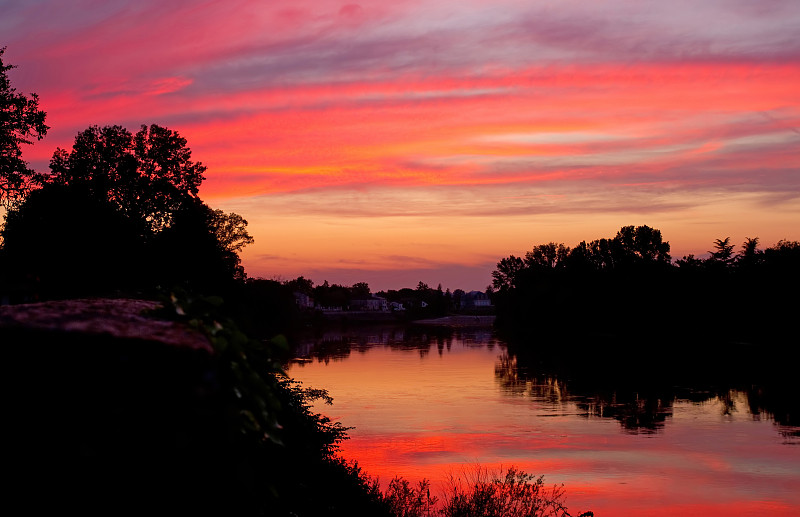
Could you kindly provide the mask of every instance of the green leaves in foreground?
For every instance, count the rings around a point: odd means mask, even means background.
[[[172,293],[162,301],[163,307],[158,314],[184,323],[207,336],[221,363],[222,375],[228,377],[232,384],[239,420],[239,430],[243,433],[254,433],[263,438],[280,444],[279,431],[282,427],[278,417],[282,407],[279,392],[286,375],[277,357],[288,349],[288,343],[284,336],[277,336],[268,341],[260,341],[252,339],[238,329],[237,325],[222,312],[223,299],[215,296],[191,296],[184,293]]]

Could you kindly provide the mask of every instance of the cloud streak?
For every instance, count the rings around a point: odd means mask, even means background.
[[[414,224],[436,218],[444,229],[438,237],[449,251],[415,251],[417,259],[456,264],[476,242],[452,232],[462,218],[480,220],[487,254],[508,255],[513,232],[531,223],[543,238],[577,235],[587,221],[604,221],[604,234],[640,215],[677,232],[666,237],[703,247],[722,234],[748,231],[756,220],[772,228],[762,239],[796,238],[800,193],[800,10],[792,0],[753,3],[742,0],[648,4],[626,0],[599,3],[502,0],[498,2],[414,0],[352,3],[323,0],[267,3],[248,0],[158,3],[158,1],[2,2],[1,28],[8,62],[20,65],[11,78],[20,91],[37,91],[53,130],[25,154],[36,168],[44,170],[55,146],[68,147],[76,133],[90,125],[159,123],[179,131],[210,170],[201,195],[212,203],[239,209],[250,221],[284,220],[277,210],[307,222],[339,220],[352,231],[341,243],[327,242],[329,261],[342,260],[356,268],[355,256],[367,256],[385,265],[405,253],[373,235],[370,224],[352,224],[370,218],[407,220],[402,232],[391,235],[399,249]],[[277,234],[254,225],[256,255],[267,255]],[[763,212],[765,199],[777,203],[769,218]],[[312,252],[296,247],[297,256],[317,257]],[[263,267],[251,273],[271,276]],[[278,274],[303,274],[283,268]]]

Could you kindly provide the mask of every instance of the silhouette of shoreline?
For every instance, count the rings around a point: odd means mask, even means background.
[[[467,315],[450,315],[444,317],[423,319],[413,321],[412,324],[416,325],[435,326],[458,327],[471,327],[490,328],[494,326],[496,315],[477,315],[473,316]]]

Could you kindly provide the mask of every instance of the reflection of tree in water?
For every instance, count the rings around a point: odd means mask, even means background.
[[[330,328],[317,335],[301,337],[294,348],[295,362],[301,363],[311,360],[327,363],[344,359],[354,352],[362,353],[374,347],[387,347],[393,350],[416,351],[422,358],[434,350],[440,355],[450,350],[455,342],[465,347],[480,347],[487,346],[491,349],[498,344],[490,329],[469,328],[463,329],[446,327],[424,326],[372,326],[362,326],[351,328]]]
[[[747,400],[750,412],[755,415],[764,414],[772,416],[779,427],[779,431],[785,438],[800,438],[800,421],[798,421],[798,407],[799,403],[794,391],[783,389],[779,386],[771,386],[769,387],[754,387],[747,391]]]
[[[534,373],[518,365],[517,358],[505,354],[499,358],[495,368],[495,375],[503,390],[509,393],[527,396],[554,409],[569,411],[569,406],[574,405],[578,410],[578,414],[587,417],[611,418],[619,421],[625,431],[633,433],[655,433],[662,428],[666,419],[672,416],[672,399],[663,393],[608,389],[597,386],[593,389],[582,389],[578,383],[568,383],[553,375]]]
[[[789,439],[800,437],[800,428],[792,417],[797,415],[798,399],[792,390],[782,389],[780,383],[762,386],[733,383],[710,385],[699,382],[686,382],[684,387],[675,386],[657,375],[648,380],[638,377],[627,378],[619,373],[607,375],[601,373],[606,370],[598,366],[596,375],[588,375],[584,369],[581,375],[570,374],[565,370],[555,373],[540,365],[531,368],[512,354],[503,354],[496,363],[495,376],[502,389],[508,394],[529,397],[549,408],[564,412],[572,412],[574,407],[578,409],[578,414],[588,418],[610,418],[618,421],[625,432],[649,434],[661,431],[667,419],[672,417],[675,401],[683,401],[695,404],[717,403],[723,416],[745,410],[755,419],[767,418],[774,420],[780,434]]]

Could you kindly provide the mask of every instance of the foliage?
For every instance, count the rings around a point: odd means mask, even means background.
[[[409,481],[400,477],[395,477],[389,484],[387,489],[383,495],[383,499],[394,517],[430,517],[440,514],[436,507],[439,498],[430,495],[430,482],[426,479],[420,480],[415,488]]]
[[[747,263],[755,262],[761,253],[758,249],[759,239],[758,237],[752,238],[747,237],[742,245],[741,251],[737,257],[737,261],[742,262],[749,262]]]
[[[720,263],[724,265],[730,264],[734,258],[733,253],[734,245],[730,243],[730,236],[723,239],[716,239],[714,242],[714,251],[709,251],[711,261],[715,263]]]
[[[295,302],[292,288],[275,280],[259,278],[248,278],[242,283],[237,283],[232,295],[228,299],[231,314],[234,314],[240,327],[250,335],[264,339],[279,333],[286,333],[297,328],[300,323],[300,312]]]
[[[49,128],[45,123],[46,113],[39,109],[39,99],[37,94],[33,93],[29,97],[17,92],[11,85],[7,72],[16,66],[4,64],[2,57],[7,47],[1,47],[0,52],[0,206],[11,207],[29,191],[34,173],[22,158],[21,146],[31,144],[34,138],[39,141],[45,136]]]
[[[444,500],[441,515],[447,517],[563,517],[568,515],[563,501],[564,497],[563,488],[555,486],[550,489],[544,487],[543,476],[535,477],[511,467],[502,477],[479,468],[468,478],[451,478]]]
[[[494,289],[502,295],[524,284],[530,283],[532,278],[542,278],[555,273],[568,272],[600,271],[624,273],[645,269],[662,268],[670,264],[669,243],[663,241],[659,230],[645,226],[623,226],[613,239],[603,238],[586,243],[585,240],[572,249],[562,243],[553,242],[535,246],[522,258],[512,255],[499,261],[496,269],[492,273]]]
[[[120,126],[92,127],[78,134],[70,152],[58,148],[53,157],[50,176],[39,176],[40,188],[31,192],[10,211],[2,233],[4,261],[15,277],[6,282],[20,286],[8,288],[36,293],[38,297],[72,296],[134,290],[147,291],[159,286],[180,286],[206,292],[224,292],[245,278],[238,252],[254,241],[247,231],[247,221],[239,215],[211,209],[198,198],[198,190],[206,167],[193,161],[185,139],[176,132],[156,125],[142,126],[136,136]]]
[[[512,255],[499,261],[493,274],[495,291],[492,295],[497,314],[496,325],[512,332],[538,338],[554,336],[567,327],[588,336],[587,345],[600,336],[609,335],[628,340],[669,340],[687,331],[699,337],[699,328],[715,341],[736,334],[738,339],[762,341],[769,337],[781,339],[787,334],[785,323],[799,309],[796,299],[786,300],[782,293],[800,288],[800,244],[784,240],[762,251],[757,238],[746,238],[737,254],[729,237],[716,239],[708,257],[685,256],[672,264],[669,255],[669,243],[663,240],[659,230],[645,226],[623,226],[614,237],[582,242],[570,249],[562,244],[550,243],[535,246],[523,259]],[[706,300],[702,304],[689,303],[690,300]]]
[[[303,276],[300,276],[293,280],[285,281],[283,284],[293,291],[296,291],[307,295],[311,295],[314,289],[313,282],[311,279],[307,279]]]
[[[29,194],[24,202],[8,212],[2,232],[3,239],[4,273],[8,274],[3,283],[8,289],[30,293],[42,298],[89,295],[111,286],[115,289],[135,289],[140,286],[146,267],[152,263],[144,260],[144,247],[140,240],[139,228],[107,201],[96,199],[79,186],[48,185]]]
[[[48,184],[29,194],[25,201],[9,212],[3,230],[3,252],[8,270],[15,273],[9,282],[30,277],[29,290],[44,298],[106,294],[116,291],[150,291],[158,286],[180,286],[200,291],[221,293],[245,277],[238,254],[233,249],[236,244],[220,242],[216,225],[219,220],[215,212],[198,200],[186,204],[172,215],[172,224],[155,235],[143,230],[142,221],[130,218],[111,200],[96,197],[84,183],[70,185]]]
[[[570,517],[564,502],[565,493],[562,486],[544,487],[544,476],[535,477],[513,467],[508,468],[504,474],[494,473],[478,465],[470,471],[465,471],[458,475],[451,474],[441,499],[430,495],[430,482],[422,479],[415,488],[404,478],[397,477],[393,479],[383,496],[394,516],[403,517]],[[591,517],[593,512],[585,512],[579,517]]]
[[[764,261],[769,265],[780,268],[796,268],[800,257],[800,242],[796,241],[790,241],[785,239],[780,241],[773,246],[766,249],[764,253]]]
[[[239,402],[239,430],[244,433],[254,433],[262,438],[280,442],[278,432],[281,427],[277,416],[281,406],[277,393],[281,385],[280,377],[286,376],[277,357],[279,350],[288,348],[285,338],[279,336],[267,342],[253,340],[239,330],[236,324],[222,312],[223,299],[215,296],[193,296],[182,292],[162,297],[162,308],[156,311],[157,315],[184,322],[191,328],[201,332],[207,336],[233,382],[233,399]]]
[[[501,259],[497,264],[497,269],[492,272],[493,282],[493,287],[497,290],[501,291],[506,291],[516,287],[517,282],[517,278],[520,273],[526,266],[522,258],[511,256]]]
[[[348,307],[352,298],[352,294],[349,288],[339,284],[329,284],[326,280],[322,284],[318,285],[313,288],[313,294],[316,304],[323,307]]]
[[[641,263],[670,263],[671,258],[669,254],[670,248],[669,242],[663,242],[660,230],[655,229],[645,225],[636,227],[632,226],[621,227],[614,239],[615,244],[620,250],[620,254],[628,260]]]
[[[159,231],[171,225],[175,214],[188,204],[197,199],[198,192],[206,167],[191,160],[191,151],[186,145],[187,141],[176,132],[153,124],[149,128],[143,125],[135,136],[121,126],[91,127],[77,134],[71,152],[60,148],[55,151],[50,164],[51,174],[43,181],[64,185],[83,184],[97,199],[104,199],[116,205],[122,213],[134,220],[139,221],[150,230]]]
[[[555,268],[564,264],[569,256],[570,248],[565,246],[563,243],[557,243],[552,242],[547,244],[535,246],[532,250],[526,253],[525,258],[525,265],[528,267],[536,267]]]
[[[350,288],[351,295],[353,299],[368,299],[371,295],[370,289],[368,283],[364,282],[358,282],[353,284]]]
[[[249,235],[246,229],[248,223],[243,217],[235,213],[225,213],[221,210],[214,210],[210,218],[210,225],[213,229],[218,242],[221,247],[228,252],[235,253],[241,251],[245,246],[254,242],[253,237]]]
[[[229,247],[235,245],[237,241],[220,242],[219,218],[217,213],[198,199],[187,203],[172,215],[172,224],[149,238],[145,243],[152,265],[151,278],[159,284],[167,286],[182,284],[207,292],[221,292],[229,289],[232,282],[241,282],[244,278],[244,271],[240,264],[239,255]],[[242,225],[241,230],[248,236]]]
[[[318,515],[391,517],[382,500],[377,481],[370,478],[354,463],[348,463],[335,455],[339,443],[346,438],[346,428],[313,411],[312,405],[315,400],[332,401],[325,390],[307,388],[285,376],[280,360],[287,348],[286,340],[280,336],[261,341],[248,337],[230,316],[231,309],[218,297],[192,296],[181,291],[165,296],[158,315],[180,321],[207,335],[215,351],[220,379],[229,411],[229,448],[226,455],[235,466],[222,474],[233,497],[229,510],[232,514],[312,517]]]

